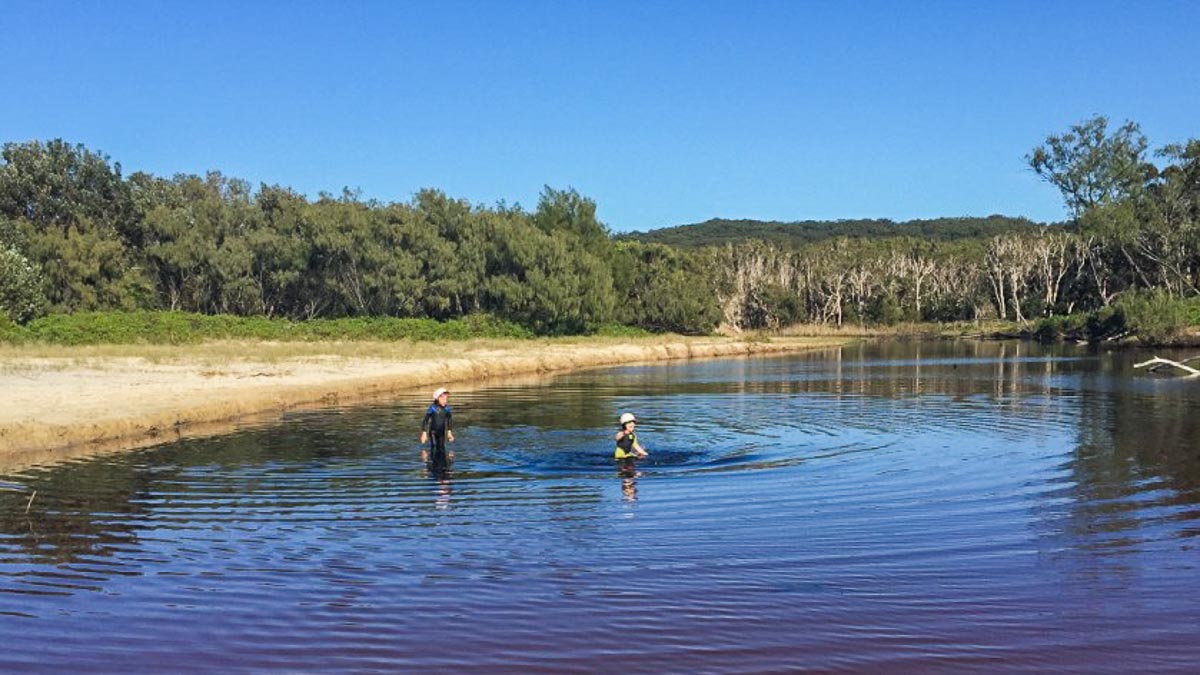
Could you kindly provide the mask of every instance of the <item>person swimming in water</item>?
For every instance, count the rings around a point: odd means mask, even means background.
[[[648,456],[648,452],[639,444],[636,435],[636,417],[631,413],[624,413],[619,418],[620,430],[615,434],[616,447],[613,458],[619,461],[624,460],[642,459]]]

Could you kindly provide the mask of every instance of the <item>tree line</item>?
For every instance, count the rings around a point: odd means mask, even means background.
[[[1122,299],[1164,298],[1163,305],[1200,296],[1200,140],[1165,146],[1155,153],[1162,165],[1149,161],[1147,141],[1133,122],[1110,131],[1106,117],[1098,116],[1048,138],[1025,157],[1033,172],[1059,189],[1072,216],[1067,223],[1032,228],[1018,227],[986,237],[928,237],[892,236],[875,239],[845,236],[801,246],[745,242],[716,248],[711,269],[720,270],[718,285],[724,320],[737,326],[770,327],[799,322],[842,324],[847,322],[887,324],[903,321],[939,321],[996,318],[1028,324],[1034,319],[1102,310]]]
[[[1017,322],[1101,310],[1130,297],[1193,298],[1200,295],[1200,140],[1165,146],[1150,156],[1147,141],[1134,122],[1110,130],[1107,118],[1095,117],[1047,139],[1024,158],[1034,173],[1060,190],[1072,217],[1064,224],[1040,225],[1018,218],[944,219],[899,224],[886,221],[780,224],[719,221],[667,231],[661,242],[637,234],[618,237],[596,218],[596,203],[572,190],[544,189],[533,212],[501,203],[487,208],[425,189],[405,203],[380,203],[349,191],[310,199],[284,187],[250,184],[216,172],[163,178],[140,172],[124,177],[121,166],[102,154],[60,141],[5,144],[0,165],[0,309],[18,323],[42,314],[108,309],[148,309],[300,319],[386,316],[448,319],[483,314],[520,324],[539,334],[585,334],[611,323],[685,333],[707,333],[721,323],[737,328],[776,328],[799,322],[839,325],[998,318]]]
[[[706,294],[689,286],[695,275],[686,261],[633,244],[617,244],[596,215],[595,203],[572,190],[545,188],[534,211],[503,205],[479,207],[434,190],[422,190],[408,203],[378,203],[348,191],[311,200],[287,188],[263,185],[254,190],[247,182],[216,173],[163,178],[140,172],[123,177],[121,165],[85,147],[58,141],[5,144],[0,174],[0,303],[14,321],[27,321],[43,312],[152,309],[298,319],[381,316],[447,319],[483,313],[521,324],[540,334],[585,334],[613,320],[665,330],[704,332],[715,326],[716,312],[698,316],[676,308]]]
[[[869,239],[904,237],[942,241],[984,238],[1017,232],[1032,233],[1044,226],[1025,218],[991,215],[986,217],[968,217],[925,219],[896,222],[889,219],[849,219],[830,221],[798,221],[794,222],[712,219],[700,223],[661,228],[648,231],[623,234],[618,238],[689,248],[717,246],[753,239],[789,247],[799,247],[841,237]]]

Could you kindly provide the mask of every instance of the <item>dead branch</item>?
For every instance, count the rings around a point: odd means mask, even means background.
[[[1149,369],[1152,371],[1163,365],[1170,366],[1184,371],[1188,373],[1187,378],[1200,376],[1200,371],[1184,364],[1184,363],[1162,358],[1156,356],[1150,360],[1140,363],[1134,365],[1135,368],[1140,368],[1148,366],[1153,366]],[[1193,357],[1186,360],[1193,360],[1198,357]]]

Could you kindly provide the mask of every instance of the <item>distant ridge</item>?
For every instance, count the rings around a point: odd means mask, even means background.
[[[630,239],[648,243],[659,243],[683,248],[719,245],[750,240],[761,240],[789,246],[797,246],[839,237],[874,239],[905,237],[942,241],[984,238],[1017,231],[1031,231],[1047,226],[1022,217],[993,215],[985,217],[964,217],[906,221],[897,223],[889,219],[861,219],[830,221],[797,221],[793,222],[717,219],[641,232],[635,232],[619,235],[619,239]]]

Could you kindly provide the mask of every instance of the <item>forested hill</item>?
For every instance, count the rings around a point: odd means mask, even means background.
[[[1096,117],[1035,148],[1028,158],[1035,172],[1060,190],[1079,227],[1050,226],[1012,217],[777,222],[718,220],[614,237],[598,217],[595,202],[571,189],[544,188],[535,209],[475,205],[433,189],[420,190],[409,202],[381,203],[350,191],[311,199],[283,186],[254,185],[218,172],[165,178],[138,171],[128,175],[107,156],[59,139],[0,144],[0,342],[6,326],[29,324],[46,314],[142,310],[289,319],[427,319],[445,323],[472,317],[498,319],[539,335],[582,334],[625,323],[645,330],[706,333],[723,324],[744,329],[777,328],[799,322],[828,324],[968,321],[991,317],[1020,322],[1078,312],[1114,312],[1117,304],[1167,325],[1200,309],[1172,302],[1200,303],[1200,138],[1160,148],[1161,166],[1146,161],[1147,142],[1133,122],[1110,133],[1105,117]],[[1120,332],[1145,329],[1097,316],[1096,321]]]
[[[968,217],[905,221],[898,223],[888,219],[859,219],[855,220],[786,222],[770,221],[714,219],[699,223],[625,234],[621,238],[681,247],[698,247],[752,240],[761,240],[789,246],[795,246],[838,237],[869,239],[905,236],[929,240],[949,241],[962,239],[987,238],[1002,234],[1035,230],[1043,226],[1028,219],[994,215],[986,217]]]

